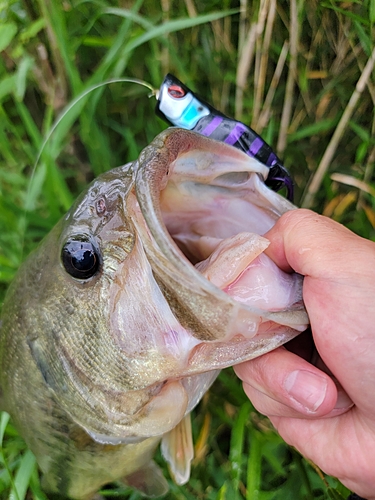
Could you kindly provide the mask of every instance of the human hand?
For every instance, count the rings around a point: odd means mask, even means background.
[[[375,243],[359,237],[338,223],[307,210],[286,212],[266,236],[272,242],[266,252],[283,270],[294,270],[304,276],[303,296],[310,319],[313,340],[318,354],[312,360],[307,337],[303,334],[295,339],[293,352],[283,347],[235,367],[236,374],[243,380],[244,390],[257,409],[268,417],[286,442],[295,447],[328,474],[336,477],[350,489],[370,500],[375,500]]]

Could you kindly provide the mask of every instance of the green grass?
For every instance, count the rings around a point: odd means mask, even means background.
[[[131,83],[113,83],[85,95],[88,89],[108,79],[127,77],[144,79],[157,88],[169,70],[223,112],[252,125],[280,153],[296,182],[296,204],[307,206],[336,219],[361,235],[375,240],[374,163],[375,158],[374,71],[356,96],[355,89],[374,48],[375,0],[346,2],[320,1],[240,2],[221,1],[140,1],[8,0],[0,3],[0,163],[0,301],[22,260],[64,213],[84,186],[98,174],[133,159],[165,126],[153,113],[155,101],[147,97],[147,89]],[[193,429],[198,450],[190,482],[182,488],[171,483],[170,499],[302,499],[345,498],[348,493],[334,478],[326,478],[281,440],[266,420],[251,407],[232,371],[225,371],[195,412]],[[44,500],[35,460],[5,414],[1,414],[0,427],[0,498]],[[101,492],[105,497],[137,499],[138,494],[117,487]],[[70,108],[49,139],[36,166],[35,161],[43,143],[59,115]],[[68,107],[78,96],[83,96],[75,106]]]

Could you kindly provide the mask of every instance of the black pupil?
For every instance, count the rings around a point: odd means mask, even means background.
[[[73,256],[72,254],[72,263],[75,268],[80,271],[86,271],[91,269],[95,264],[95,254],[90,250],[85,249],[81,248],[81,249],[77,251]]]
[[[85,241],[71,240],[65,244],[62,250],[62,262],[67,272],[72,276],[79,279],[87,279],[93,276],[97,272],[99,265],[99,258],[96,250],[90,241]]]

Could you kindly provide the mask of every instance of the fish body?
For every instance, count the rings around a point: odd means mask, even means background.
[[[230,144],[243,151],[248,155],[257,159],[270,169],[265,183],[272,189],[278,191],[283,187],[287,187],[287,198],[293,202],[293,181],[284,165],[266,141],[251,128],[239,121],[228,117],[203,100],[173,75],[167,74],[159,90],[156,108],[156,113],[167,122],[173,125],[197,132],[207,137]]]
[[[1,315],[0,344],[0,406],[12,415],[15,424],[35,455],[44,475],[43,486],[46,491],[79,500],[90,499],[101,486],[115,480],[122,480],[146,493],[156,496],[166,491],[166,481],[151,459],[159,441],[176,480],[181,484],[188,480],[192,454],[189,415],[222,368],[256,357],[281,345],[305,329],[309,322],[302,302],[302,277],[284,273],[263,253],[269,243],[263,236],[283,213],[294,208],[292,204],[264,185],[269,169],[235,148],[186,130],[169,129],[158,136],[141,154],[137,161],[107,172],[94,181],[21,267],[6,296]]]

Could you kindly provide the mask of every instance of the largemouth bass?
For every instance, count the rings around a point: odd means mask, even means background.
[[[103,484],[120,479],[148,494],[158,495],[166,492],[166,482],[151,457],[161,439],[163,453],[177,482],[183,484],[189,476],[192,447],[189,415],[222,368],[253,358],[278,347],[305,329],[309,322],[302,302],[302,277],[284,273],[263,253],[269,243],[263,236],[283,213],[296,207],[263,184],[269,168],[231,146],[182,129],[167,129],[142,151],[137,161],[110,171],[97,178],[21,267],[7,294],[2,311],[0,337],[0,405],[8,412],[34,454],[44,475],[44,490],[79,500],[90,499]]]

